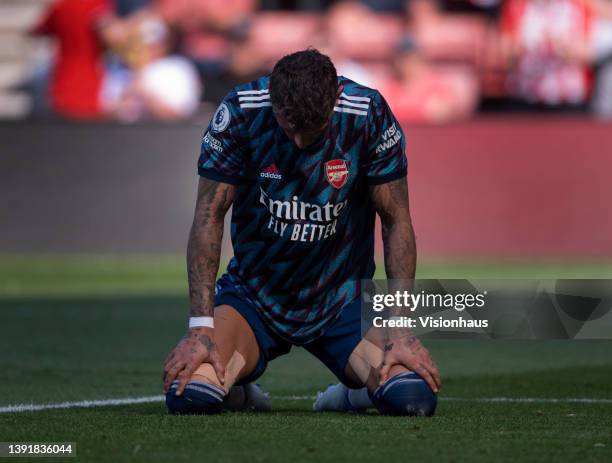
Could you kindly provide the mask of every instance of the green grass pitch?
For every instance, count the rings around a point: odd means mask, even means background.
[[[310,411],[314,393],[335,381],[326,369],[300,348],[272,363],[259,383],[272,394],[274,411],[268,414],[228,413],[217,416],[168,416],[161,402],[103,407],[0,413],[0,441],[77,441],[78,462],[186,462],[198,461],[361,462],[565,461],[612,462],[612,341],[463,341],[439,340],[426,343],[439,363],[444,382],[436,417],[429,419],[388,418],[375,415],[316,414]],[[0,255],[0,406],[29,403],[39,404],[161,395],[161,363],[185,329],[187,305],[182,258],[131,257],[127,258],[86,257],[33,259]],[[548,265],[506,264],[431,263],[420,267],[421,277],[612,277],[612,266],[600,264],[552,264]],[[588,399],[592,402],[547,401],[568,398]],[[509,401],[488,402],[487,398],[505,398]],[[533,402],[515,401],[533,397]]]

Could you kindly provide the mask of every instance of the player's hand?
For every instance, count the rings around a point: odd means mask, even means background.
[[[206,327],[200,327],[196,328],[191,328],[185,337],[183,337],[167,358],[164,365],[164,392],[167,393],[173,381],[178,378],[179,382],[176,394],[181,395],[185,387],[196,370],[202,363],[210,363],[213,367],[220,382],[224,384],[224,378],[225,370],[220,358],[214,339],[214,329]]]
[[[416,373],[424,379],[436,394],[441,386],[441,380],[437,366],[426,349],[412,332],[401,331],[399,332],[390,334],[389,339],[385,346],[383,361],[380,371],[380,385],[389,379],[391,369],[395,366],[403,366],[411,371]]]

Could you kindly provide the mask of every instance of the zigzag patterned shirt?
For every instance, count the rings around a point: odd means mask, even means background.
[[[296,344],[305,344],[319,337],[347,306],[360,296],[360,279],[372,278],[374,272],[374,234],[375,212],[367,186],[385,183],[407,175],[404,134],[380,93],[340,76],[337,82],[342,89],[329,126],[316,142],[304,149],[299,149],[280,128],[272,111],[268,89],[269,75],[234,88],[217,109],[203,138],[198,165],[198,175],[237,186],[231,219],[231,237],[235,256],[228,263],[227,275],[245,298],[249,300],[272,329],[284,338]]]

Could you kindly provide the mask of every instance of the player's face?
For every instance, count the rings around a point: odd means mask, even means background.
[[[331,117],[332,112],[322,126],[316,129],[307,131],[297,131],[292,124],[287,121],[280,113],[275,111],[274,113],[279,125],[284,131],[288,138],[289,138],[295,143],[298,148],[303,149],[307,147],[317,140],[317,139],[328,127]]]

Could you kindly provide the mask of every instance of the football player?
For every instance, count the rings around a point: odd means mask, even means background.
[[[189,328],[163,366],[167,408],[174,413],[213,413],[221,410],[231,387],[250,384],[263,374],[269,361],[290,351],[292,345],[300,345],[324,363],[342,382],[318,399],[315,409],[357,410],[373,406],[386,415],[433,415],[441,380],[436,365],[419,340],[408,329],[393,329],[361,336],[360,280],[374,277],[374,227],[376,213],[381,219],[386,274],[389,279],[411,280],[415,277],[416,247],[409,209],[404,133],[380,93],[337,74],[331,59],[311,48],[281,58],[270,74],[233,89],[218,107],[203,137],[198,169],[200,177],[194,218],[187,253],[191,308]],[[234,253],[223,276],[217,280],[225,215],[231,206],[231,237]]]

